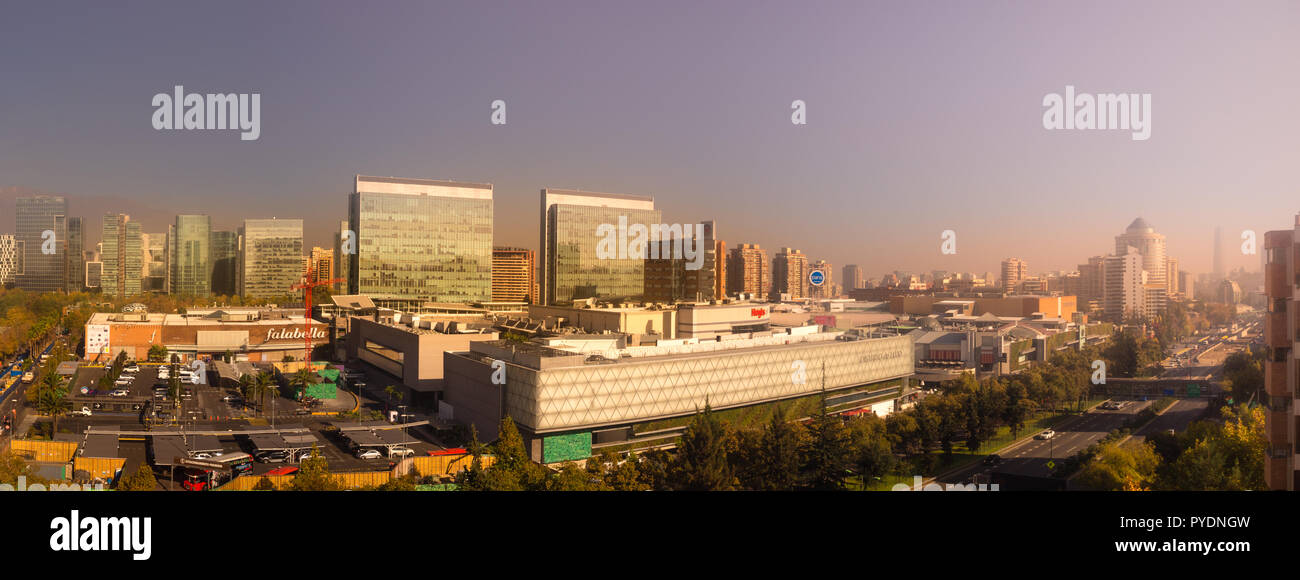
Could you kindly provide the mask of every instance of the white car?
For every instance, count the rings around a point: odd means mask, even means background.
[[[394,447],[389,449],[389,458],[404,458],[415,454],[414,450],[406,447]]]
[[[372,449],[365,449],[357,453],[357,457],[361,459],[378,459],[382,458],[382,454],[378,450]]]
[[[118,389],[111,392],[109,396],[118,397],[122,397],[129,396],[129,390],[125,389]]]
[[[69,412],[70,415],[77,416],[91,416],[92,413],[89,407],[84,406],[79,410],[73,410]]]
[[[1045,440],[1053,438],[1056,434],[1056,432],[1049,429],[1042,432],[1035,436],[1036,439]]]
[[[209,459],[213,457],[213,454],[206,452],[198,452],[194,453],[191,453],[191,459]]]

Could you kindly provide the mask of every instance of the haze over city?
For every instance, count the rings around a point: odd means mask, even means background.
[[[494,183],[496,244],[534,247],[538,238],[537,195],[545,186],[654,196],[666,222],[717,220],[721,240],[791,247],[836,264],[857,263],[873,279],[890,270],[996,271],[1001,258],[1018,255],[1035,271],[1065,269],[1111,249],[1111,239],[1139,215],[1168,237],[1168,249],[1188,271],[1209,272],[1214,227],[1223,227],[1226,248],[1235,249],[1240,231],[1286,228],[1293,213],[1300,119],[1285,114],[1300,97],[1296,3],[1259,3],[1248,13],[1215,3],[1101,3],[1072,15],[1070,27],[1059,26],[1064,3],[947,5],[945,19],[914,6],[758,4],[739,14],[721,5],[670,3],[636,6],[556,1],[542,5],[429,6],[388,3],[382,10],[340,4],[327,11],[286,4],[233,3],[216,10],[162,3],[91,7],[54,31],[26,25],[61,18],[45,5],[10,6],[0,26],[0,62],[6,72],[0,117],[0,231],[11,231],[14,197],[41,192],[67,195],[72,214],[85,217],[93,244],[104,211],[129,213],[149,231],[163,230],[176,213],[210,213],[216,227],[229,228],[250,217],[302,217],[308,245],[330,246],[354,173]],[[241,141],[234,132],[158,132],[149,125],[151,96],[179,84],[197,92],[254,92],[262,94],[262,131],[258,141]],[[1044,131],[1042,98],[1070,86],[1086,91],[1152,94],[1152,137],[1133,142],[1126,132]],[[1258,268],[1260,258],[1226,250],[1226,268]],[[958,254],[941,256],[939,233],[950,228],[958,234]],[[808,102],[808,125],[790,124],[790,102]],[[488,123],[495,98],[508,103],[507,125]]]

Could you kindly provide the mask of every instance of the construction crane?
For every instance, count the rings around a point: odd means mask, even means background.
[[[304,282],[291,286],[293,290],[305,289],[305,320],[304,331],[306,351],[306,368],[310,371],[312,367],[312,341],[311,334],[312,308],[312,295],[315,287],[324,286],[330,286],[345,280],[338,278],[315,281],[315,267],[308,269],[304,276]]]

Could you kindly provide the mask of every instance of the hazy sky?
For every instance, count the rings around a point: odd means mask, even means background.
[[[1300,207],[1300,2],[1123,2],[524,2],[10,3],[0,13],[0,232],[12,231],[13,197],[31,191],[64,193],[96,240],[102,211],[121,209],[144,221],[145,231],[162,231],[175,213],[210,213],[218,227],[234,228],[243,217],[301,217],[307,219],[307,244],[325,245],[345,210],[353,174],[472,180],[495,184],[496,244],[537,246],[539,189],[557,187],[652,195],[668,222],[716,219],[723,240],[800,248],[813,257],[862,265],[873,279],[892,269],[996,271],[1002,257],[1020,256],[1035,270],[1072,269],[1088,256],[1113,251],[1113,237],[1139,214],[1167,236],[1169,252],[1191,271],[1208,271],[1215,225],[1235,252],[1240,232],[1287,228]],[[189,92],[261,93],[261,138],[247,143],[231,131],[155,131],[150,98],[179,84]],[[1134,142],[1127,131],[1047,131],[1042,126],[1044,94],[1063,93],[1067,84],[1084,93],[1151,93],[1152,137]],[[493,99],[507,101],[507,125],[489,124]],[[940,254],[940,231],[957,232],[958,254]],[[808,103],[808,125],[790,124],[793,99]],[[1230,251],[1229,267],[1260,263]]]

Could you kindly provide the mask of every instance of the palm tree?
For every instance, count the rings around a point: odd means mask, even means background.
[[[53,418],[52,435],[57,432],[57,419],[71,408],[71,402],[66,399],[68,392],[62,377],[54,373],[47,373],[42,377],[35,394],[37,408],[43,414],[49,415]]]
[[[292,375],[289,380],[290,386],[295,388],[297,392],[297,399],[301,400],[307,386],[315,383],[317,379],[315,372],[309,369],[304,367]]]
[[[267,394],[272,393],[276,387],[270,372],[262,371],[255,377],[253,385],[259,401],[259,410],[265,415],[265,398]]]
[[[400,403],[403,397],[403,393],[397,385],[388,385],[383,391],[389,396],[386,400],[386,409],[385,414],[388,415],[389,408],[388,407],[390,401],[395,400]]]
[[[254,376],[249,374],[242,374],[238,379],[240,395],[246,401],[253,400],[255,397],[256,380]]]

